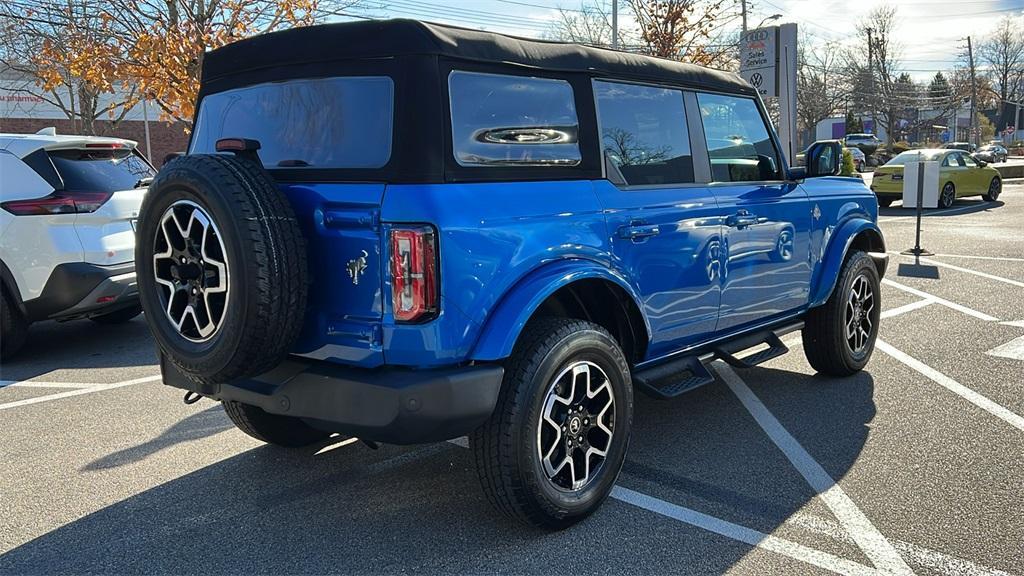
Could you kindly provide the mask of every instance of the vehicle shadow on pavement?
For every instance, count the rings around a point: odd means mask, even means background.
[[[209,408],[195,413],[176,423],[156,437],[144,443],[120,450],[93,461],[83,467],[81,471],[94,471],[114,468],[140,461],[162,450],[175,445],[207,437],[232,428],[231,422],[227,419],[221,406],[217,403]]]
[[[76,320],[63,323],[48,321],[34,324],[30,327],[27,341],[23,349],[12,360],[5,360],[0,368],[0,379],[22,381],[53,372],[56,366],[62,369],[90,369],[157,365],[155,348],[144,318],[140,316],[131,321],[118,325],[101,325],[88,320]]]
[[[932,208],[925,208],[922,215],[924,217],[935,217],[958,216],[986,211],[1001,208],[1005,203],[1001,200],[997,200],[993,202],[989,202],[979,198],[962,198],[955,201],[951,208],[945,210],[955,210],[955,212],[947,212]],[[886,208],[879,207],[879,217],[912,216],[916,215],[916,209],[912,208],[905,208],[901,205],[896,205]]]
[[[318,454],[324,443],[298,450],[262,446],[212,464],[97,511],[0,555],[0,573],[375,573],[550,573],[553,566],[571,566],[570,573],[653,573],[700,574],[725,572],[751,552],[747,545],[612,499],[587,521],[557,534],[523,527],[495,512],[481,495],[470,451],[449,442],[417,447],[384,446],[374,451],[357,442]],[[661,402],[638,396],[631,452],[620,485],[769,533],[815,496],[723,383],[716,383],[674,402]],[[838,480],[853,463],[866,439],[866,423],[874,413],[871,377],[865,374],[836,383],[786,371],[757,369],[741,373],[780,420]],[[145,456],[161,446],[209,432],[223,416],[217,407],[188,418],[153,442],[94,461],[88,469],[107,468]]]

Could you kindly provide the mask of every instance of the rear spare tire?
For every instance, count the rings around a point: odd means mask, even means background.
[[[199,382],[224,382],[262,373],[276,366],[288,352],[303,324],[307,294],[305,242],[293,211],[268,174],[256,161],[223,155],[190,155],[173,160],[158,173],[140,210],[136,250],[136,267],[140,298],[150,328],[161,351],[179,370]]]

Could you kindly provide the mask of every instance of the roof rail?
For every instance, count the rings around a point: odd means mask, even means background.
[[[36,135],[49,136],[56,136],[56,128],[51,126],[52,127],[46,127],[39,130],[35,133]]]

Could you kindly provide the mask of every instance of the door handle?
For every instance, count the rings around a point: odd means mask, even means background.
[[[659,225],[645,225],[639,224],[635,225],[623,226],[619,228],[618,233],[620,238],[636,241],[640,239],[658,235],[659,233]]]
[[[756,215],[752,214],[745,210],[741,210],[736,213],[727,217],[725,222],[727,226],[741,228],[753,225],[758,223],[758,218]]]

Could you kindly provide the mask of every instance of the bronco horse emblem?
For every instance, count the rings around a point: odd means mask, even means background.
[[[359,285],[359,278],[364,272],[367,266],[367,261],[368,253],[363,249],[360,257],[353,259],[348,262],[346,267],[349,275],[354,285]]]

